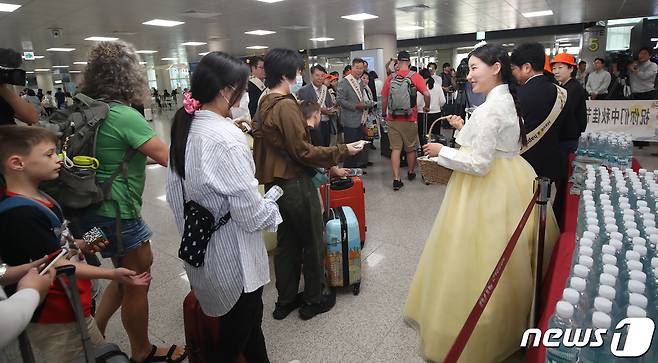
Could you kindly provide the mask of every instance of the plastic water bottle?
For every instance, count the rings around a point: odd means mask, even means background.
[[[549,328],[556,328],[562,330],[563,332],[567,329],[573,329],[574,325],[572,319],[574,312],[573,306],[568,301],[559,301],[556,305],[556,312],[549,322]],[[576,361],[579,351],[577,347],[567,347],[561,344],[557,347],[553,348],[547,348],[546,353],[546,362],[555,363],[570,363]]]
[[[580,296],[577,290],[570,288],[565,288],[563,291],[562,300],[567,302],[573,306],[573,315],[572,319],[574,327],[579,328],[583,328],[586,322],[587,310],[580,306],[580,302],[579,300]]]
[[[359,168],[351,168],[348,174],[348,176],[362,176],[363,174],[363,169]]]
[[[585,346],[580,350],[578,358],[578,363],[611,363],[615,361],[614,357],[611,352],[610,346],[611,342],[611,334],[609,333],[603,335],[604,344],[600,347]],[[592,314],[592,324],[595,329],[605,329],[609,331],[611,324],[611,319],[609,315],[602,312],[597,311]]]
[[[579,292],[580,298],[579,296],[580,305],[583,309],[588,310],[591,306],[591,299],[588,293],[587,288],[587,282],[585,279],[578,277],[572,277],[570,280],[570,287],[574,289]]]

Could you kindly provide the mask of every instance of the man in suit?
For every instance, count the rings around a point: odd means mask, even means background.
[[[251,75],[249,79],[248,88],[249,102],[249,106],[248,106],[251,119],[253,119],[258,107],[258,102],[265,88],[264,82],[265,78],[264,59],[260,56],[255,56],[250,59],[249,63],[251,71]]]
[[[352,62],[351,69],[351,73],[340,80],[338,84],[337,95],[337,101],[341,108],[340,119],[343,126],[344,138],[344,143],[351,143],[360,140],[364,140],[368,137],[363,131],[362,127],[365,123],[367,119],[368,110],[373,107],[372,101],[364,101],[364,86],[360,80],[365,68],[365,63],[363,59],[355,58]],[[343,167],[348,168],[362,168],[367,166],[367,150],[353,157],[348,157],[344,160]]]
[[[298,94],[299,101],[311,101],[319,103],[321,107],[321,121],[319,127],[310,130],[311,137],[313,145],[322,146],[330,146],[331,131],[330,116],[336,113],[332,99],[324,83],[326,71],[321,65],[314,65],[310,70],[312,82],[301,88]]]
[[[514,50],[511,56],[511,67],[513,75],[519,84],[518,91],[518,97],[523,115],[526,134],[530,134],[547,119],[556,102],[558,95],[557,86],[553,83],[543,74],[545,61],[545,54],[544,47],[538,43],[527,43],[519,46]],[[538,176],[547,177],[559,187],[567,177],[567,161],[560,149],[560,136],[563,125],[562,111],[551,127],[534,146],[521,155],[533,166]],[[558,190],[553,207],[558,221],[561,226],[565,190]]]

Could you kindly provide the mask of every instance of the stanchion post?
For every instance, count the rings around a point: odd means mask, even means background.
[[[542,177],[536,177],[534,184],[534,191],[539,190],[536,202],[538,210],[539,226],[535,247],[535,282],[533,292],[533,298],[530,317],[529,327],[537,327],[541,316],[540,296],[541,292],[541,286],[543,274],[543,265],[546,225],[548,204],[551,194],[551,183],[550,179]]]

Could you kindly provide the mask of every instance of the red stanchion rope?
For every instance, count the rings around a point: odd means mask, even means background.
[[[517,226],[497,264],[485,286],[481,294],[478,298],[466,321],[455,340],[451,348],[444,359],[443,363],[456,363],[458,360],[476,325],[480,317],[487,305],[509,260],[512,253],[535,205],[539,192],[538,188],[534,194],[532,199]]]

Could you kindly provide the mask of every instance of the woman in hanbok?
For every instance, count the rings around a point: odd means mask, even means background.
[[[453,170],[441,207],[427,241],[411,286],[404,311],[405,320],[420,333],[422,354],[425,359],[439,362],[444,359],[485,285],[512,234],[533,196],[533,182],[536,177],[535,171],[520,155],[521,146],[527,144],[526,136],[515,95],[508,86],[513,80],[508,53],[500,46],[488,44],[475,49],[469,56],[469,73],[467,78],[472,84],[474,91],[486,94],[486,101],[474,111],[467,123],[459,116],[449,116],[449,123],[459,130],[456,140],[461,147],[457,149],[433,143],[424,146],[424,153],[439,164]],[[528,324],[533,295],[534,275],[533,251],[538,225],[537,213],[533,211],[493,294],[458,362],[473,363],[500,362],[518,350],[522,335]],[[548,208],[548,220],[544,259],[544,268],[548,265],[553,246],[558,236],[557,224],[551,208]]]

